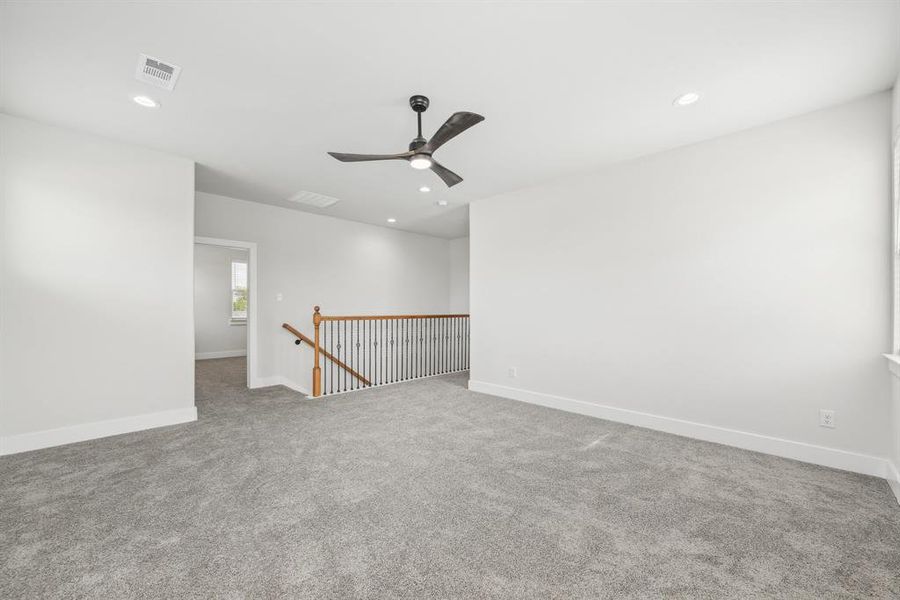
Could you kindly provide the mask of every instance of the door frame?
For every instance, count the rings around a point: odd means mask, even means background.
[[[193,243],[198,244],[223,247],[248,249],[248,285],[249,303],[247,319],[247,388],[254,388],[263,387],[258,371],[258,349],[257,320],[258,314],[257,307],[258,303],[257,284],[257,243],[251,242],[196,236]]]

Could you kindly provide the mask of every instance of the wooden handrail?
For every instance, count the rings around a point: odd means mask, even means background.
[[[423,319],[430,318],[468,318],[470,314],[433,314],[429,315],[386,315],[342,316],[330,316],[320,315],[320,321],[344,321],[391,320]]]
[[[336,365],[342,368],[368,386],[370,386],[371,382],[355,370],[322,348],[314,341],[287,323],[283,323],[282,327],[291,333],[301,341],[307,344],[319,353],[323,354],[327,358],[331,360]],[[312,396],[317,396],[321,395],[320,389],[317,394],[315,388]],[[316,382],[314,375],[314,389]],[[318,359],[316,366],[318,369]]]

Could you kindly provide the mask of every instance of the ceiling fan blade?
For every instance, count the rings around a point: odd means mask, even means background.
[[[463,181],[463,178],[438,163],[432,158],[432,163],[430,169],[438,175],[445,183],[449,188]]]
[[[433,152],[448,141],[466,130],[484,120],[484,117],[475,113],[467,112],[456,112],[444,123],[425,145],[422,150],[426,152]]]
[[[407,159],[415,153],[412,152],[407,152],[399,154],[387,155],[361,154],[352,154],[344,153],[328,152],[329,155],[340,161],[345,162],[377,161],[384,160]]]

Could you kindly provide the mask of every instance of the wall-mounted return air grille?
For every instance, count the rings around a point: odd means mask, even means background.
[[[178,66],[144,54],[140,53],[136,73],[136,78],[138,80],[170,91],[173,90],[181,70],[182,69]]]

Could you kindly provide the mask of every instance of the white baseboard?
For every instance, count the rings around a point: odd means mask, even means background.
[[[625,409],[484,382],[471,380],[468,385],[470,390],[561,410],[665,432],[673,434],[829,467],[883,478],[898,481],[896,471],[892,473],[893,465],[885,458],[857,453],[774,437]],[[892,485],[895,495],[900,484]]]
[[[246,349],[239,349],[237,350],[232,350],[209,352],[199,353],[195,353],[195,360],[200,360],[224,358],[239,357],[248,355]]]
[[[271,376],[269,377],[261,377],[254,380],[251,387],[254,389],[281,385],[308,396],[311,392],[306,388],[298,383],[284,376]]]
[[[899,504],[900,504],[900,466],[888,461],[889,476],[887,478],[889,484]]]
[[[149,429],[153,428],[190,422],[198,420],[196,406],[192,407],[82,424],[15,435],[0,437],[0,455],[7,455],[94,439]]]

